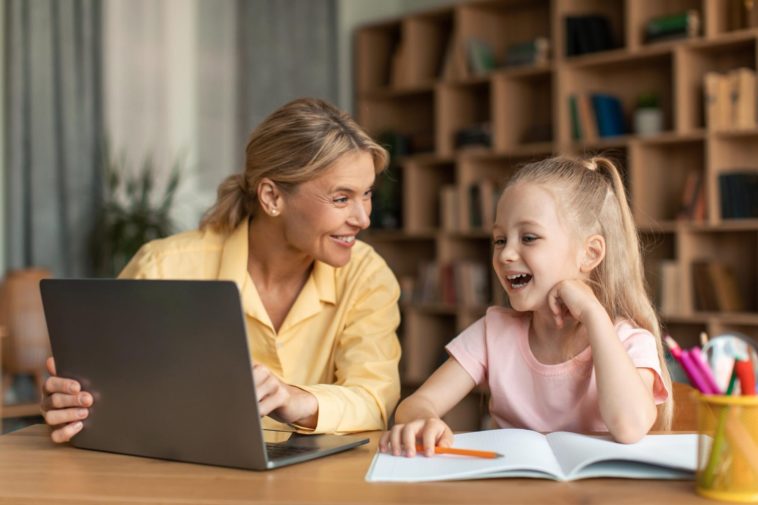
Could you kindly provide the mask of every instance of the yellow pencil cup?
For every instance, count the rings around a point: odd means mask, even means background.
[[[698,464],[696,476],[696,492],[703,496],[717,500],[747,503],[758,503],[758,396],[733,396],[697,395],[698,455]]]

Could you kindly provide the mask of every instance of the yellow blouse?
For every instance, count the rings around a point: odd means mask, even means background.
[[[284,382],[301,388],[315,395],[319,404],[318,421],[314,433],[336,433],[383,429],[399,398],[400,390],[398,370],[400,348],[396,333],[400,319],[398,303],[400,290],[396,279],[384,260],[367,244],[356,241],[349,264],[336,268],[316,261],[310,276],[280,328],[276,333],[247,269],[248,255],[248,221],[228,235],[221,235],[210,230],[186,232],[145,244],[120,274],[121,278],[148,279],[214,279],[235,281],[240,291],[252,360],[266,366]],[[265,427],[282,428],[280,424],[266,417]]]

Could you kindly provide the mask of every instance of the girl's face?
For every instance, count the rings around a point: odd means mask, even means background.
[[[582,277],[580,270],[582,250],[578,242],[559,218],[559,210],[553,194],[543,187],[532,183],[520,183],[507,189],[499,200],[493,232],[493,266],[500,282],[507,292],[512,307],[518,311],[533,311],[547,307],[547,296],[552,287],[562,280]]]
[[[325,173],[314,179],[298,185],[292,193],[284,195],[285,209],[282,215],[285,238],[290,246],[314,259],[336,267],[344,266],[350,259],[356,235],[370,224],[369,216],[371,211],[371,192],[375,177],[374,162],[369,152],[357,151],[343,155]]]

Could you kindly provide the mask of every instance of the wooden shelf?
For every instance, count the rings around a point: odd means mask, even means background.
[[[461,262],[474,262],[491,271],[489,226],[496,196],[487,192],[499,187],[525,162],[553,155],[607,154],[620,162],[643,245],[646,276],[656,303],[660,305],[663,269],[676,270],[677,306],[661,319],[669,332],[682,342],[694,342],[700,330],[713,334],[738,330],[758,339],[758,219],[721,219],[720,175],[736,169],[758,171],[758,128],[719,130],[707,128],[702,85],[707,72],[725,72],[742,67],[758,69],[758,27],[742,27],[730,16],[728,2],[717,0],[530,0],[481,0],[415,14],[358,29],[357,119],[372,134],[392,129],[408,135],[429,134],[435,140],[428,153],[411,153],[395,160],[402,165],[403,230],[365,234],[405,283],[418,289],[424,266],[435,264],[441,271]],[[438,356],[428,357],[484,313],[484,308],[466,308],[438,303],[417,305],[404,302],[403,343],[408,376],[419,383],[439,364]],[[571,98],[599,93],[618,97],[626,120],[625,134],[588,141],[573,140],[569,104]],[[478,38],[490,47],[496,61],[503,61],[509,45],[541,37],[550,41],[551,54],[547,60],[535,65],[495,68],[481,76],[470,72],[444,74],[453,55],[468,63],[467,39]],[[734,270],[746,312],[697,312],[691,265],[702,261],[719,262]],[[597,14],[607,17],[618,48],[566,58],[564,17]],[[644,26],[651,18],[694,8],[699,13],[702,27],[696,37],[646,44],[643,39]],[[635,135],[631,120],[642,94],[655,93],[663,116],[663,132],[649,136]],[[681,219],[683,208],[693,215],[694,201],[686,202],[686,185],[698,179],[704,188],[702,212],[697,219]],[[507,303],[498,281],[491,275],[488,287],[492,304]],[[475,146],[462,147],[456,136],[462,132],[483,134]],[[405,69],[406,75],[392,75],[396,68]]]
[[[20,417],[39,416],[41,415],[40,406],[38,403],[32,403],[28,404],[2,405],[2,418],[13,418]]]

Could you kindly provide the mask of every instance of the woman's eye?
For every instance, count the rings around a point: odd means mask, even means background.
[[[334,199],[334,202],[340,204],[345,204],[348,202],[348,198],[346,197],[338,197]]]
[[[364,199],[371,199],[373,196],[373,189],[371,190],[369,190],[364,193]]]

